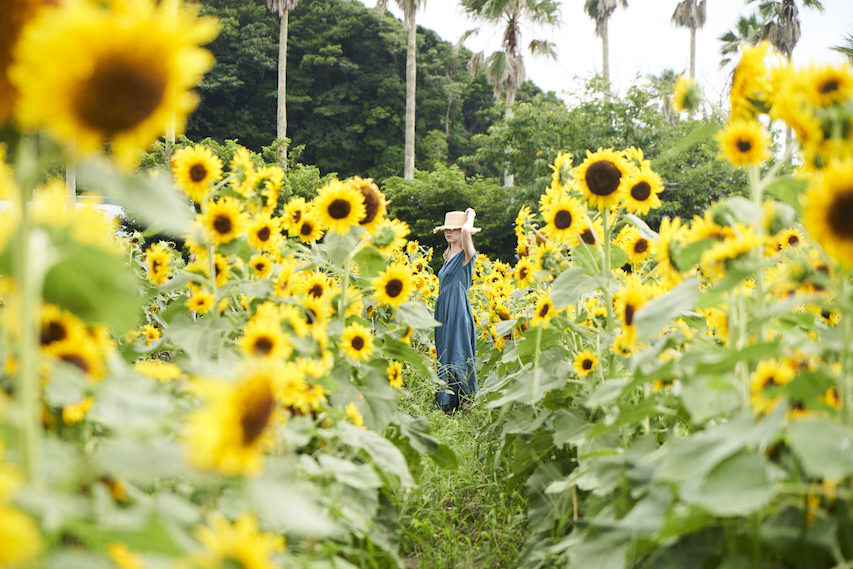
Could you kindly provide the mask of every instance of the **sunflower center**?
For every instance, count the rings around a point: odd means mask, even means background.
[[[633,319],[635,311],[635,307],[631,304],[627,304],[624,311],[625,321],[626,326],[631,326],[633,322]]]
[[[561,210],[557,211],[554,217],[554,226],[559,230],[565,230],[571,227],[573,219],[571,212],[562,208]]]
[[[313,309],[309,308],[306,308],[306,320],[307,324],[312,325],[316,322],[316,313]]]
[[[793,246],[799,243],[799,237],[795,234],[790,234],[787,240],[787,243],[792,246]]]
[[[300,210],[295,210],[292,214],[292,220],[294,224],[298,223],[301,221],[302,215],[302,211]]]
[[[309,236],[313,231],[313,227],[308,223],[303,223],[300,229],[300,234],[305,237]]]
[[[233,223],[230,217],[226,215],[217,215],[214,219],[212,225],[215,231],[220,234],[223,235],[230,233],[233,227]]]
[[[651,194],[651,187],[648,182],[642,181],[632,186],[630,193],[633,199],[640,202],[647,200]]]
[[[640,254],[645,253],[648,249],[648,241],[644,238],[639,238],[635,243],[633,249],[635,253]]]
[[[831,208],[829,208],[827,220],[833,234],[840,237],[845,240],[853,241],[853,187],[839,193]]]
[[[362,225],[366,225],[373,221],[379,213],[381,205],[381,199],[377,192],[371,188],[368,187],[359,189],[364,197],[365,215],[363,219],[359,223]]]
[[[528,274],[528,269],[525,267],[520,267],[518,275],[520,280],[524,280],[527,278]]]
[[[155,259],[151,261],[151,266],[152,272],[156,273],[161,265],[160,261],[156,259]]]
[[[591,164],[587,169],[585,175],[585,182],[591,193],[598,196],[608,196],[614,193],[618,188],[621,180],[622,174],[621,170],[612,162],[608,160],[600,160]]]
[[[403,289],[403,282],[399,279],[391,279],[386,283],[385,287],[385,291],[387,295],[391,298],[395,298],[400,295]]]
[[[269,390],[265,390],[252,401],[248,402],[244,411],[240,418],[240,422],[242,431],[242,441],[244,446],[250,446],[262,434],[268,423],[274,407],[274,400],[272,395]]]
[[[744,153],[749,152],[752,148],[752,143],[747,140],[741,139],[737,141],[736,146],[739,152]]]
[[[67,328],[62,324],[56,321],[52,321],[42,328],[40,338],[40,342],[42,346],[48,345],[62,340],[67,337]]]
[[[268,241],[271,235],[271,231],[269,226],[265,226],[256,232],[256,236],[260,242],[264,242]]]
[[[266,267],[266,263],[263,261],[259,261],[255,263],[254,267],[258,272],[262,272]]]
[[[591,359],[587,358],[583,360],[581,365],[582,369],[586,370],[587,371],[592,369],[593,363]]]
[[[580,233],[580,237],[583,242],[588,245],[592,245],[596,244],[596,240],[595,236],[593,232],[590,228],[586,228]]]
[[[550,308],[550,304],[546,303],[540,309],[538,314],[540,318],[544,318],[548,313]]]
[[[355,336],[351,341],[351,345],[354,350],[359,351],[363,349],[365,345],[365,341],[363,337],[359,336]]]
[[[87,361],[81,356],[77,354],[65,354],[60,356],[59,359],[74,366],[78,368],[85,373],[89,372],[90,367]]]
[[[268,336],[260,336],[254,341],[252,348],[253,354],[268,355],[272,352],[274,345],[273,340]]]
[[[324,287],[320,284],[317,283],[310,287],[308,294],[314,297],[318,298],[322,296],[324,291]]]
[[[81,84],[74,101],[73,106],[81,121],[86,127],[98,131],[111,138],[118,133],[131,130],[147,119],[157,108],[162,100],[166,90],[166,77],[161,67],[154,62],[135,61],[129,57],[109,58],[96,62],[94,70],[86,82]]]
[[[824,95],[828,94],[833,93],[839,90],[840,85],[838,79],[832,78],[822,83],[819,88],[819,92]]]
[[[763,384],[763,388],[769,388],[774,386],[778,384],[776,384],[775,376],[771,375],[772,376],[767,377],[764,382]]]
[[[327,209],[329,216],[337,220],[347,219],[352,209],[350,202],[344,199],[334,199],[329,205]]]
[[[189,171],[189,176],[192,182],[197,183],[204,181],[207,176],[207,168],[202,164],[197,163],[193,164]]]

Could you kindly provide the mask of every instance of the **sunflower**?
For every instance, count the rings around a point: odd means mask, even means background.
[[[244,354],[251,357],[268,358],[272,360],[285,359],[292,353],[292,345],[286,334],[282,333],[280,322],[277,318],[260,318],[254,317],[244,326],[243,335],[237,342]]]
[[[7,71],[13,62],[13,49],[25,25],[34,18],[40,8],[45,2],[41,0],[22,0],[18,1],[5,3],[2,9],[2,18],[0,18],[0,126],[2,126],[11,115],[17,95],[17,91],[7,78]]]
[[[794,249],[800,247],[804,241],[804,236],[800,230],[788,228],[781,231],[775,236],[775,238],[778,250]]]
[[[281,220],[282,230],[286,230],[291,236],[298,236],[302,218],[307,208],[307,204],[304,198],[300,197],[296,197],[291,199],[284,205],[280,220]]]
[[[396,309],[403,303],[407,301],[413,288],[411,272],[405,264],[399,263],[392,263],[387,265],[385,271],[380,272],[378,277],[371,281],[374,291],[373,296],[380,304],[390,306]]]
[[[520,287],[525,287],[533,283],[535,274],[539,269],[536,262],[532,259],[528,257],[519,260],[516,264],[514,272],[515,279]]]
[[[280,223],[278,218],[274,218],[267,214],[262,213],[255,218],[250,224],[247,232],[249,245],[256,250],[273,254],[278,253],[280,249]]]
[[[252,256],[249,261],[249,265],[253,272],[252,277],[254,278],[263,279],[270,275],[273,264],[271,257],[263,253],[259,253]]]
[[[573,155],[569,153],[558,152],[553,164],[548,166],[553,170],[550,187],[559,190],[563,189],[569,183],[572,166],[572,161]],[[517,217],[516,222],[517,227],[522,225]]]
[[[585,376],[593,372],[598,362],[598,358],[596,357],[595,353],[589,350],[585,350],[577,353],[573,361],[573,364],[576,372],[581,376]]]
[[[323,229],[313,212],[307,211],[303,211],[300,222],[296,225],[295,232],[298,237],[305,243],[311,243],[318,240],[323,234]]]
[[[692,79],[681,75],[677,80],[674,86],[674,93],[672,99],[672,107],[677,112],[681,112],[686,111],[690,112],[696,109],[701,101],[701,91],[697,83]]]
[[[204,399],[204,405],[188,416],[188,441],[192,463],[199,468],[215,470],[227,475],[246,474],[250,475],[259,474],[263,465],[262,456],[266,434],[274,416],[275,402],[273,391],[274,368],[266,366],[251,369],[237,384],[211,380],[201,380],[198,385]]]
[[[284,177],[284,172],[280,166],[274,165],[267,165],[256,170],[243,189],[246,197],[249,210],[254,214],[262,214],[270,216],[277,205]]]
[[[700,266],[704,274],[712,279],[722,279],[732,261],[742,257],[762,244],[762,237],[757,235],[752,227],[738,224],[737,229],[737,234],[717,243],[702,253],[700,261]]]
[[[810,179],[810,184],[806,192],[806,203],[804,209],[804,224],[811,237],[821,245],[827,253],[846,267],[853,266],[853,161],[849,160],[844,162],[835,162]]]
[[[358,323],[353,323],[345,327],[341,335],[340,347],[348,358],[352,360],[368,360],[374,349],[373,339],[369,330],[364,326]]]
[[[652,249],[652,242],[642,235],[642,234],[634,225],[626,225],[620,232],[616,240],[619,247],[629,255],[629,261],[635,265],[641,263],[650,256]]]
[[[73,335],[44,347],[45,352],[64,363],[72,365],[93,379],[98,380],[104,377],[106,370],[102,348],[86,333]]]
[[[661,206],[661,202],[657,195],[664,189],[660,176],[649,168],[636,169],[626,182],[626,193],[623,205],[628,212],[640,214],[647,214],[650,209],[655,209]]]
[[[71,425],[79,423],[85,418],[85,416],[92,407],[94,403],[94,397],[88,396],[76,403],[63,406],[62,411],[62,421],[67,425]]]
[[[187,302],[187,304],[190,310],[203,314],[209,311],[213,306],[215,299],[213,294],[202,289],[200,289],[191,295]]]
[[[196,529],[195,536],[204,547],[204,551],[192,553],[193,566],[215,568],[232,567],[242,569],[274,569],[280,565],[272,560],[274,554],[284,550],[284,539],[279,536],[261,533],[256,520],[252,514],[243,513],[233,524],[217,512],[211,516],[208,526],[203,526]]]
[[[542,209],[543,220],[546,222],[545,231],[559,243],[567,243],[580,227],[584,216],[584,212],[582,207],[578,200],[564,194],[559,197],[551,201],[548,206]]]
[[[190,90],[214,64],[213,55],[198,46],[213,39],[218,32],[217,20],[197,17],[198,7],[170,2],[125,2],[119,3],[65,2],[54,8],[45,8],[23,32],[16,49],[15,62],[8,71],[9,79],[20,92],[15,114],[26,129],[46,127],[57,139],[74,142],[81,152],[98,152],[108,141],[120,162],[129,164],[163,133],[168,124],[173,123],[177,132],[183,131],[187,116],[198,104],[198,96]]]
[[[45,545],[36,524],[28,515],[11,506],[0,502],[0,567],[21,567],[29,565],[40,553]]]
[[[85,325],[75,316],[71,313],[51,304],[46,304],[42,306],[39,339],[41,347],[46,349],[55,344],[71,337],[79,336],[85,333]]]
[[[671,218],[666,217],[662,219],[659,229],[659,239],[653,243],[653,250],[657,264],[655,268],[655,273],[662,282],[670,286],[681,282],[684,278],[672,257],[672,245],[680,243],[683,239],[683,232],[680,217]]]
[[[770,140],[761,124],[757,121],[734,120],[725,126],[715,137],[720,146],[721,156],[737,167],[743,167],[749,165],[759,165],[770,156],[768,149]]]
[[[767,65],[764,60],[769,53],[771,48],[768,41],[763,41],[756,45],[741,44],[742,55],[740,60],[733,72],[730,92],[731,120],[752,120],[761,111],[772,91]]]
[[[637,310],[649,300],[650,294],[648,289],[642,285],[638,278],[634,277],[630,277],[625,281],[625,286],[614,294],[614,309],[617,316],[622,324],[622,330],[628,340],[632,342],[636,340],[636,327],[634,319]]]
[[[543,293],[543,294],[538,295],[533,316],[531,320],[532,325],[537,326],[548,327],[549,323],[558,312],[553,303],[549,295]]]
[[[587,158],[574,170],[574,178],[580,182],[582,193],[590,206],[602,210],[618,205],[624,196],[626,179],[631,171],[631,167],[624,157],[611,149],[601,149],[594,153],[587,151]]]
[[[347,403],[345,410],[348,418],[355,426],[359,427],[364,428],[364,422],[363,417],[358,408],[354,402]]]
[[[571,246],[576,246],[581,242],[589,246],[596,246],[603,241],[603,222],[600,216],[590,220],[588,216],[584,216],[579,226],[575,236],[570,243]]]
[[[403,366],[401,362],[393,360],[389,362],[387,369],[387,377],[392,388],[399,389],[403,387],[403,379],[402,372]]]
[[[384,194],[378,188],[371,178],[365,179],[356,176],[347,183],[349,187],[360,192],[364,199],[365,215],[358,223],[367,230],[369,234],[374,234],[384,218],[386,214],[386,203]],[[417,247],[416,241],[414,246]]]
[[[203,207],[200,219],[206,235],[210,242],[216,245],[225,244],[235,239],[244,231],[246,223],[245,215],[241,210],[240,204],[236,199],[229,197],[224,197],[215,202],[208,201]]]
[[[303,322],[307,327],[314,339],[324,347],[329,338],[326,330],[326,326],[332,314],[332,310],[327,300],[323,298],[317,298],[309,295],[301,300]]]
[[[155,285],[162,285],[166,283],[171,274],[170,264],[171,260],[171,255],[170,250],[163,242],[153,244],[147,249],[144,257],[144,261],[147,269],[146,275],[150,282]]]
[[[388,219],[386,217],[372,235],[370,242],[383,256],[388,257],[392,256],[394,252],[403,248],[406,243],[406,237],[410,232],[409,226],[405,222],[395,219]]]
[[[171,161],[171,170],[179,188],[197,204],[203,204],[210,193],[212,184],[218,181],[222,173],[222,162],[208,147],[201,145],[194,145],[178,149],[174,154]]]
[[[761,414],[768,413],[779,403],[779,388],[789,383],[794,379],[795,373],[793,369],[788,363],[773,359],[759,361],[750,379],[750,401],[756,413]]]
[[[294,287],[295,291],[317,298],[321,298],[332,291],[333,286],[333,282],[325,273],[314,271],[301,272],[298,282]]]
[[[848,65],[831,66],[827,65],[819,67],[813,66],[806,71],[803,82],[809,102],[815,107],[827,107],[837,103],[842,103],[849,98],[853,97],[853,74]]]
[[[133,367],[135,371],[152,379],[162,382],[167,382],[177,379],[183,375],[182,370],[177,365],[158,359],[141,360],[136,362]]]
[[[335,179],[331,181],[321,188],[312,202],[311,208],[316,215],[319,222],[325,227],[332,231],[343,234],[347,233],[353,225],[358,224],[365,216],[364,195],[359,191]]]
[[[296,261],[292,259],[288,259],[281,263],[279,272],[275,280],[275,284],[273,293],[275,297],[285,298],[289,297],[292,293],[295,284],[297,280],[296,276]]]

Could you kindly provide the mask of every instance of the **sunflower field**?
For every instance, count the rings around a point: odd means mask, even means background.
[[[137,168],[141,156],[168,128],[179,133],[198,101],[193,89],[214,61],[202,46],[216,35],[218,23],[177,2],[16,3],[0,67],[0,123],[7,123],[0,159],[0,349],[0,568],[287,568],[411,567],[407,504],[428,472],[454,472],[462,464],[452,441],[441,441],[424,412],[438,384],[432,334],[438,280],[430,267],[433,251],[416,242],[371,178],[330,179],[311,198],[282,196],[289,172],[244,147],[232,148],[225,160],[203,143],[175,147],[167,168]],[[516,264],[477,256],[470,296],[478,326],[479,391],[470,414],[439,418],[454,425],[476,417],[476,460],[504,497],[520,491],[525,499],[516,516],[524,531],[515,567],[850,567],[853,553],[853,69],[826,65],[797,69],[774,59],[767,44],[743,48],[733,79],[729,122],[715,134],[723,158],[748,174],[750,196],[724,199],[692,219],[666,218],[655,231],[642,218],[659,205],[663,183],[640,148],[601,148],[584,156],[558,154],[536,210],[523,206],[515,219]],[[72,171],[83,188],[124,208],[146,231],[128,231],[98,203],[70,196],[60,170]],[[674,103],[682,112],[698,104],[695,84],[679,81]],[[790,129],[784,149],[775,148],[770,125]],[[437,559],[420,559],[420,567],[442,566]]]

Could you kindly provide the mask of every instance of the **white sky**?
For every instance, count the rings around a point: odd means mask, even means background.
[[[686,73],[689,65],[689,30],[672,25],[670,19],[678,0],[629,0],[629,8],[619,8],[611,18],[609,27],[611,81],[621,94],[635,82],[636,76],[657,73],[667,68]],[[525,63],[528,78],[546,91],[554,91],[565,98],[572,92],[577,91],[592,74],[601,70],[601,40],[594,35],[594,23],[583,10],[583,0],[565,0],[561,8],[561,24],[558,29],[537,33],[529,29],[523,30],[522,43],[526,46],[531,39],[549,39],[557,44],[558,56],[556,61],[536,58],[525,52]],[[846,34],[853,32],[853,0],[823,0],[825,11],[803,8],[799,1],[802,36],[793,53],[794,64],[799,66],[811,63],[838,63],[845,59],[830,47],[842,44]],[[725,92],[726,76],[730,69],[721,70],[718,37],[734,27],[739,15],[748,15],[757,10],[757,2],[746,6],[744,0],[708,0],[706,25],[697,31],[696,64],[696,77],[710,102],[720,102]],[[457,0],[426,0],[426,6],[417,15],[418,24],[435,31],[445,40],[456,43],[465,30],[477,27],[461,11]],[[469,50],[490,53],[500,46],[500,29],[483,30],[464,44]],[[393,1],[388,3],[390,11],[401,18],[401,12]],[[361,0],[368,6],[375,6],[375,0]]]

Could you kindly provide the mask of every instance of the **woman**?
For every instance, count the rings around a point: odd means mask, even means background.
[[[481,229],[473,227],[476,212],[469,207],[465,212],[454,211],[446,213],[444,223],[433,231],[443,230],[448,246],[443,255],[444,263],[438,273],[439,283],[439,292],[435,307],[435,319],[442,325],[435,328],[435,339],[437,355],[439,360],[439,378],[446,384],[435,396],[437,406],[450,415],[460,406],[460,400],[470,399],[478,387],[474,368],[475,346],[475,332],[473,312],[468,297],[468,291],[472,282],[473,263],[477,255],[471,236]]]

